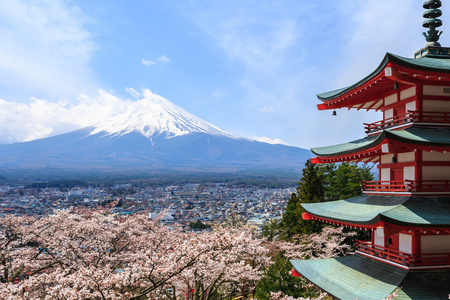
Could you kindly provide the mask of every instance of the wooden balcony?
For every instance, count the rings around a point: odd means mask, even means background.
[[[356,240],[355,242],[356,250],[364,254],[377,258],[390,261],[397,264],[403,265],[407,267],[423,267],[427,266],[431,267],[436,266],[450,266],[450,253],[430,253],[410,254],[392,249],[380,246],[374,245],[369,241],[360,241]]]
[[[393,127],[415,123],[430,124],[441,124],[446,126],[450,125],[450,112],[425,112],[413,111],[409,110],[404,114],[400,115],[389,118],[372,123],[364,123],[366,132],[364,133],[369,134],[374,133],[381,130],[386,129]]]
[[[362,192],[373,192],[388,193],[392,192],[417,193],[450,193],[450,180],[431,180],[421,181],[406,180],[402,181],[366,181],[362,182]]]

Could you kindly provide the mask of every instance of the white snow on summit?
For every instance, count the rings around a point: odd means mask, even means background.
[[[232,138],[237,138],[237,137],[193,115],[164,98],[158,95],[154,94],[149,90],[145,90],[143,94],[143,98],[135,102],[131,102],[126,111],[109,119],[100,122],[95,125],[91,135],[104,132],[108,135],[117,136],[124,135],[133,132],[138,132],[150,139],[155,136],[162,135],[166,138],[170,138],[183,135],[194,132],[206,133],[216,135],[226,136]]]

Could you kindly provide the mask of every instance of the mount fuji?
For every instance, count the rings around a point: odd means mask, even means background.
[[[262,174],[289,173],[299,175],[306,160],[312,155],[309,150],[278,144],[269,144],[235,136],[193,115],[164,98],[151,93],[142,99],[134,102],[122,113],[93,125],[81,129],[51,137],[20,143],[0,145],[0,174],[7,178],[20,176],[29,178],[70,177],[74,175],[93,176],[109,175],[146,176],[161,173],[193,173]]]

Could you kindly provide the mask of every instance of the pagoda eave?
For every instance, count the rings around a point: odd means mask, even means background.
[[[305,220],[312,220],[321,222],[330,225],[341,226],[346,227],[352,229],[357,229],[364,230],[373,229],[383,225],[383,223],[378,217],[378,220],[373,220],[373,222],[364,223],[350,222],[346,221],[327,218],[315,215],[308,212],[304,212],[306,213],[302,213],[302,218]]]
[[[384,130],[378,135],[343,144],[325,147],[315,148],[311,149],[313,153],[318,156],[311,160],[312,163],[328,163],[351,162],[378,163],[380,155],[390,153],[400,153],[420,150],[428,152],[437,152],[444,153],[450,151],[450,128],[446,127],[426,128],[418,126],[411,126],[404,129],[393,131]]]
[[[383,227],[387,224],[396,225],[407,230],[413,229],[419,232],[423,233],[427,233],[433,232],[436,234],[450,234],[450,229],[448,228],[448,224],[416,224],[398,221],[398,220],[381,215],[367,222],[348,221],[342,220],[329,218],[320,216],[307,212],[302,213],[302,219],[310,221],[317,221],[329,225],[346,227],[346,228],[358,230],[373,230],[380,227]]]
[[[306,213],[301,216],[306,219],[320,221],[328,224],[366,229],[381,226],[385,223],[392,224],[410,229],[414,228],[418,230],[429,230],[434,229],[439,230],[450,231],[450,197],[441,195],[437,196],[425,196],[415,195],[409,196],[387,195],[368,195],[364,194],[350,199],[315,203],[305,203],[301,204]]]
[[[424,58],[413,60],[387,53],[382,62],[377,69],[364,79],[349,87],[330,92],[316,95],[323,103],[317,105],[319,110],[325,110],[345,108],[351,109],[378,110],[382,109],[383,103],[383,99],[379,96],[394,91],[394,84],[403,84],[398,89],[401,91],[417,84],[440,85],[450,83],[450,73],[448,70],[450,63],[450,59],[434,59],[435,64],[430,63],[430,58]]]

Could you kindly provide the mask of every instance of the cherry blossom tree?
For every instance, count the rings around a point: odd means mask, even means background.
[[[269,264],[271,259],[267,256],[268,250],[262,244],[262,240],[254,238],[253,230],[247,227],[237,228],[216,228],[212,233],[205,232],[201,234],[211,242],[215,244],[211,246],[214,250],[203,256],[201,260],[191,268],[187,269],[177,276],[181,280],[180,284],[185,284],[189,295],[196,299],[212,299],[218,295],[230,294],[234,287],[239,287],[247,283],[253,287],[263,274],[261,268]]]
[[[358,234],[354,231],[346,232],[344,227],[325,227],[319,232],[308,235],[306,234],[295,236],[289,241],[280,241],[275,243],[274,246],[284,252],[285,256],[290,259],[321,259],[347,255],[352,252],[352,247],[346,243],[346,240],[350,239]]]
[[[140,299],[174,286],[193,289],[197,299],[204,299],[227,290],[233,283],[258,280],[261,275],[260,266],[267,262],[264,248],[259,240],[253,237],[250,231],[246,230],[217,229],[209,233],[184,232],[161,224],[157,220],[153,221],[145,215],[122,216],[110,213],[106,210],[89,211],[61,210],[38,220],[33,218],[8,216],[0,220],[1,274],[0,299]]]
[[[43,265],[39,261],[39,256],[43,251],[37,251],[30,234],[31,227],[35,221],[33,217],[7,215],[1,219],[0,224],[0,283],[14,282],[20,275],[31,272],[38,272]]]

